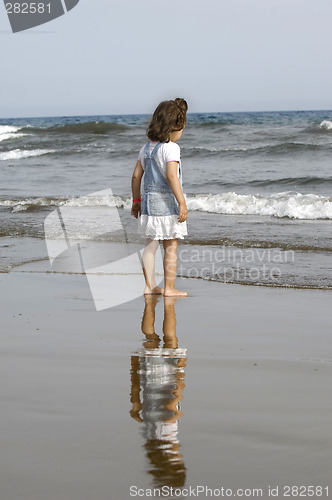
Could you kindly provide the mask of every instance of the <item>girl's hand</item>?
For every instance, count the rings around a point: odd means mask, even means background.
[[[187,207],[185,202],[179,204],[179,212],[178,221],[180,222],[184,222],[187,218],[188,212]]]
[[[141,214],[141,202],[133,202],[132,205],[131,214],[137,219]]]

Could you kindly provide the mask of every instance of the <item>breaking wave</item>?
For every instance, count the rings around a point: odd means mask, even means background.
[[[227,215],[256,215],[277,217],[281,218],[286,217],[294,219],[309,220],[332,219],[332,199],[314,194],[303,194],[291,191],[287,191],[268,195],[238,194],[234,192],[230,192],[218,194],[198,194],[186,197],[188,210]],[[65,205],[75,207],[100,207],[104,206],[131,209],[131,197],[115,195],[93,196],[86,195],[78,197],[68,198],[34,197],[23,199],[14,199],[0,200],[0,206],[11,208],[13,212],[43,209],[48,207]]]
[[[47,154],[53,153],[56,151],[54,150],[39,149],[35,150],[24,150],[17,149],[9,151],[0,153],[0,161],[11,160],[17,160],[31,157],[35,157]]]
[[[267,195],[249,195],[237,194],[233,192],[218,194],[198,194],[192,197],[187,197],[188,210],[196,210],[220,214],[237,215],[255,215],[281,217],[287,217],[297,219],[332,219],[332,199],[312,194],[304,194],[292,192],[284,192]]]
[[[331,131],[332,129],[332,121],[326,120],[325,120],[320,123],[320,128],[326,130]]]

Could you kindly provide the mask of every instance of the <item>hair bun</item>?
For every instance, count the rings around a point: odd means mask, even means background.
[[[181,112],[186,113],[188,109],[188,105],[184,98],[175,98],[173,102],[176,104],[180,111],[183,111]]]

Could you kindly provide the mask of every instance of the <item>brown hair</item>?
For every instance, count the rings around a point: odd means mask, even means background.
[[[148,138],[153,141],[165,142],[169,142],[170,138],[170,133],[181,130],[183,129],[186,123],[186,113],[188,109],[187,102],[181,98],[175,98],[177,99],[162,102],[158,105],[154,113],[147,131]]]

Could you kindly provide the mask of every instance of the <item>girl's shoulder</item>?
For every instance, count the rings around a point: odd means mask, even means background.
[[[167,142],[161,142],[157,152],[157,157],[159,157],[159,160],[166,163],[171,161],[175,161],[180,162],[180,148],[178,144],[171,141]],[[157,143],[149,141],[142,146],[138,156],[138,161],[139,159],[143,165],[144,163],[144,159],[146,148],[152,150]]]
[[[173,161],[180,161],[180,148],[178,144],[171,141],[167,142],[164,142],[160,148],[161,151],[166,162]]]
[[[177,143],[170,141],[168,142],[166,142],[162,143],[162,146],[167,150],[169,150],[180,151],[180,147]]]

